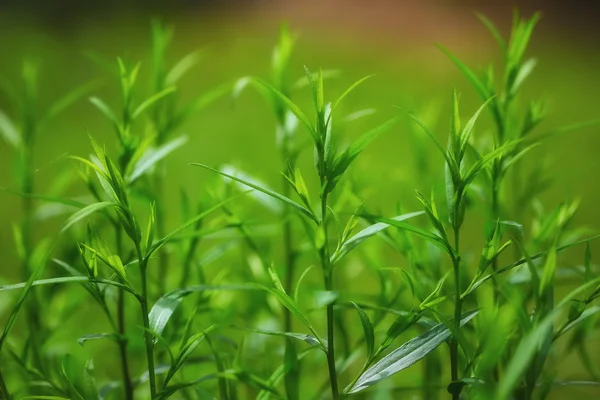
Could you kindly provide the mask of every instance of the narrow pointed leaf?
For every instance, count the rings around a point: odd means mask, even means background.
[[[165,236],[154,243],[151,248],[147,251],[146,258],[148,258],[156,251],[168,242],[176,237],[177,233],[178,234],[189,227],[195,225],[199,221],[203,219],[212,213],[240,196],[242,194],[230,197],[220,202],[201,213],[190,219],[180,226],[169,233]]]
[[[378,222],[360,231],[343,243],[340,247],[331,257],[331,264],[335,263],[342,259],[347,254],[365,240],[374,235],[391,226],[390,224],[383,222]],[[405,214],[391,218],[393,221],[403,221],[418,216],[423,215],[424,211],[414,212]]]
[[[291,206],[302,214],[306,216],[315,222],[318,222],[318,219],[307,209],[301,205],[286,197],[278,193],[268,189],[264,188],[252,183],[229,174],[223,172],[203,164],[195,163],[190,164],[192,165],[201,167],[212,171],[236,181],[270,196],[283,202]]]
[[[476,13],[477,16],[492,34],[495,40],[496,40],[502,51],[504,56],[506,56],[507,48],[506,42],[494,24],[487,17],[480,13]]]
[[[414,233],[430,241],[430,242],[446,252],[447,254],[452,255],[453,253],[452,247],[450,245],[437,235],[418,227],[403,221],[397,221],[390,218],[380,217],[365,215],[364,218],[371,220],[385,223],[392,226]]]
[[[15,148],[19,147],[21,143],[21,136],[17,128],[10,118],[0,109],[0,136],[2,136],[7,143],[11,145]]]
[[[476,74],[465,64],[444,47],[438,44],[437,47],[448,56],[451,60],[459,69],[465,76],[483,100],[488,99],[492,94],[486,88],[484,84]]]
[[[361,323],[363,329],[364,337],[367,348],[367,360],[371,360],[374,353],[375,337],[373,325],[367,314],[362,310],[358,304],[351,302],[360,317]]]
[[[99,86],[99,81],[93,81],[86,84],[80,86],[74,89],[62,97],[53,104],[48,110],[45,115],[42,119],[42,123],[58,115],[63,111],[74,103],[92,90]]]
[[[302,122],[309,131],[313,139],[316,140],[317,138],[317,134],[309,119],[307,117],[300,109],[295,103],[294,103],[286,96],[277,89],[272,86],[264,81],[256,78],[254,78],[255,81],[270,91],[285,104],[292,113],[297,117],[300,122]]]
[[[98,211],[115,205],[113,202],[97,202],[99,203],[94,203],[83,208],[72,215],[67,220],[61,229],[61,232],[63,232],[70,228],[73,225],[83,219]]]
[[[163,332],[166,325],[177,308],[183,299],[190,294],[208,291],[227,291],[250,290],[258,290],[256,287],[247,285],[225,285],[221,286],[199,285],[180,289],[171,292],[164,295],[156,301],[149,313],[149,326],[150,330],[159,335]]]
[[[99,333],[97,334],[90,334],[84,335],[77,339],[78,344],[82,346],[88,341],[103,339],[110,339],[115,341],[119,341],[119,336],[115,333]]]
[[[326,123],[327,126],[332,116],[332,115],[344,99],[359,86],[367,80],[373,77],[375,75],[369,75],[360,79],[354,83],[343,92],[341,96],[337,99],[333,105],[331,110],[330,115]]]
[[[135,165],[128,179],[129,183],[133,182],[147,171],[156,165],[160,161],[166,157],[171,153],[188,142],[188,138],[185,134],[164,144],[157,148],[149,148],[146,152]]]
[[[188,71],[199,62],[202,57],[202,52],[198,51],[194,51],[186,55],[175,64],[170,70],[167,74],[165,80],[168,85],[172,85],[176,84],[179,79]]]
[[[289,340],[286,343],[286,348],[284,358],[285,375],[284,379],[285,383],[285,389],[288,400],[300,400],[300,365],[296,348],[296,342]]]
[[[117,126],[119,126],[119,122],[114,113],[106,103],[99,98],[97,97],[90,97],[89,100],[92,104],[96,106],[105,116],[108,119]]]
[[[171,94],[175,92],[176,88],[174,87],[169,87],[155,94],[147,99],[143,102],[136,108],[132,114],[132,119],[136,119],[143,112],[147,109],[166,96]]]
[[[351,394],[359,392],[411,366],[426,356],[434,350],[451,336],[450,330],[442,323],[435,326],[426,332],[410,340],[389,354],[362,374],[353,387],[348,388],[347,393]],[[464,314],[461,319],[461,326],[474,318],[478,311],[472,311]]]

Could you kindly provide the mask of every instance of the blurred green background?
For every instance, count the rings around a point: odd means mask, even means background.
[[[271,54],[280,24],[285,21],[299,37],[292,67],[299,79],[304,74],[303,67],[341,70],[340,77],[327,81],[326,90],[333,99],[349,84],[368,74],[377,74],[342,105],[346,112],[375,108],[378,113],[353,125],[345,134],[352,138],[394,113],[393,104],[422,115],[433,108],[441,110],[433,128],[442,139],[447,133],[450,96],[453,85],[461,92],[465,116],[481,104],[471,87],[433,43],[441,43],[480,72],[492,60],[499,61],[500,53],[490,35],[474,15],[475,10],[489,16],[506,35],[510,27],[512,8],[502,2],[446,1],[314,1],[296,2],[282,1],[174,2],[170,3],[102,2],[103,6],[74,1],[37,2],[31,1],[3,2],[0,8],[0,74],[19,85],[21,64],[24,59],[40,65],[40,110],[75,86],[101,77],[103,84],[94,94],[106,99],[109,104],[119,104],[116,82],[85,55],[91,51],[113,61],[118,55],[132,61],[142,60],[139,101],[145,97],[143,81],[150,92],[149,73],[150,20],[157,17],[176,27],[171,54],[173,62],[193,49],[205,49],[204,61],[180,84],[183,101],[210,87],[248,75],[268,76]],[[541,9],[542,17],[528,53],[540,62],[525,88],[525,100],[545,98],[549,116],[537,132],[598,117],[600,54],[597,50],[599,28],[593,22],[595,2],[580,2],[581,7],[564,6],[558,1],[518,3],[523,15]],[[176,181],[171,182],[174,202],[179,186],[201,189],[205,174],[187,166],[188,161],[210,164],[233,163],[267,182],[279,182],[279,163],[274,137],[274,118],[261,98],[251,91],[244,93],[236,104],[227,96],[192,118],[180,131],[189,134],[191,143],[166,162]],[[590,227],[600,227],[600,214],[596,211],[600,196],[596,175],[600,170],[598,129],[589,128],[551,138],[536,149],[530,160],[549,163],[547,173],[556,181],[544,202],[551,208],[562,200],[581,196],[583,201],[575,222]],[[418,183],[419,174],[411,157],[413,127],[406,123],[373,144],[358,161],[353,173],[373,207],[391,213],[396,201],[412,204],[415,188],[427,192],[431,182]],[[38,192],[53,192],[47,183],[69,164],[64,154],[84,155],[90,151],[86,130],[110,146],[116,140],[108,123],[88,101],[82,100],[63,114],[39,137],[35,157]],[[4,278],[13,276],[12,223],[19,218],[19,198],[2,193],[0,197],[0,240],[4,261],[1,274]],[[0,187],[16,188],[11,170],[14,166],[9,147],[0,142]],[[430,146],[433,169],[441,172],[442,161]],[[308,90],[297,92],[295,99],[301,104],[309,106]],[[40,227],[40,235],[54,231],[61,219]],[[0,109],[12,112],[7,98],[0,93]],[[477,131],[484,136],[490,121],[487,114]]]
[[[117,84],[85,55],[90,50],[111,60],[120,55],[131,61],[142,60],[141,82],[148,82],[149,68],[150,20],[157,17],[175,26],[175,39],[171,50],[172,62],[194,49],[205,49],[204,60],[180,84],[182,100],[193,98],[198,92],[246,75],[268,76],[271,54],[281,22],[286,22],[299,37],[292,68],[299,79],[304,73],[303,64],[310,68],[339,69],[343,74],[326,82],[326,97],[335,98],[352,82],[370,73],[377,76],[358,89],[343,105],[345,113],[374,108],[377,113],[360,121],[343,133],[349,139],[395,114],[393,104],[420,114],[437,107],[442,111],[432,125],[440,138],[446,136],[450,120],[447,112],[453,85],[462,93],[463,114],[472,113],[481,102],[453,64],[433,44],[439,42],[481,72],[490,60],[499,61],[500,54],[491,36],[474,15],[474,10],[488,15],[506,35],[510,27],[512,6],[502,1],[318,1],[184,1],[143,3],[106,1],[98,6],[74,0],[4,2],[0,4],[0,74],[18,84],[23,59],[40,64],[40,108],[74,87],[102,76],[103,85],[93,93],[113,104],[118,104]],[[541,9],[543,18],[534,35],[529,55],[539,59],[537,69],[525,86],[526,99],[546,98],[549,115],[537,133],[575,122],[598,118],[600,83],[599,27],[595,25],[596,1],[565,4],[559,0],[517,3],[523,15]],[[181,130],[190,136],[190,143],[166,161],[170,176],[176,177],[168,182],[169,204],[177,209],[179,187],[185,187],[197,197],[209,175],[186,165],[193,161],[215,166],[229,162],[276,186],[280,180],[273,116],[261,97],[249,90],[235,103],[227,96],[191,118]],[[535,149],[529,163],[549,162],[547,172],[556,181],[543,200],[549,208],[568,198],[582,197],[582,203],[574,224],[595,228],[600,227],[600,186],[596,183],[600,168],[598,128],[590,128],[551,138]],[[407,121],[376,141],[358,160],[350,173],[360,194],[368,198],[369,207],[391,216],[398,201],[415,209],[414,188],[428,193],[431,181],[421,182],[412,155],[415,130]],[[51,181],[70,165],[65,154],[84,155],[91,152],[86,130],[110,147],[117,141],[107,121],[88,101],[80,101],[63,114],[39,137],[35,156],[37,192],[52,193]],[[0,282],[16,282],[20,275],[12,237],[12,224],[19,220],[20,198],[0,192]],[[0,141],[0,187],[15,189],[11,148]],[[61,216],[40,224],[36,236],[54,234],[65,217]],[[443,180],[442,159],[431,144],[431,164]],[[302,106],[310,106],[308,89],[297,93],[295,98]],[[486,114],[475,135],[484,135],[491,125]],[[83,192],[75,177],[67,192],[75,196]],[[0,93],[0,109],[12,112],[7,98]],[[152,89],[140,87],[138,102]],[[11,304],[2,297],[0,313]],[[312,155],[307,152],[301,161],[309,165]],[[593,254],[600,254],[600,246],[592,244]]]

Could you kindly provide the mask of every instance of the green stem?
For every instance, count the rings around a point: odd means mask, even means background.
[[[119,336],[118,343],[120,361],[122,373],[123,389],[126,400],[133,400],[134,396],[133,387],[129,371],[127,351],[126,326],[125,323],[125,294],[123,289],[119,288],[117,292],[117,331]],[[121,231],[117,225],[116,230],[116,236],[117,254],[121,256],[122,254],[122,236]]]
[[[337,375],[335,361],[335,340],[334,329],[335,325],[334,314],[334,303],[327,304],[327,315],[326,319],[327,329],[327,355],[328,369],[333,400],[339,399],[339,391],[337,379]],[[321,211],[322,215],[321,224],[319,228],[323,230],[325,238],[322,248],[320,250],[320,255],[324,277],[324,285],[326,291],[332,291],[333,287],[332,270],[328,252],[327,229],[326,219],[327,211],[327,193],[322,194],[321,203]]]
[[[164,199],[164,181],[162,173],[162,165],[158,164],[155,176],[155,194],[156,220],[156,233],[158,237],[165,237],[165,214],[162,205],[165,204]],[[158,276],[159,292],[161,293],[165,293],[166,289],[168,263],[168,253],[165,245],[159,250],[158,259],[158,270],[159,278]],[[162,144],[162,141],[157,143],[158,147]]]
[[[9,400],[12,398],[8,389],[2,373],[0,369],[0,398]]]
[[[32,357],[37,368],[43,371],[42,358],[40,352],[41,338],[41,324],[39,312],[40,311],[37,291],[31,291],[27,307],[27,321],[28,329],[31,340]],[[29,196],[22,196],[22,210],[23,214],[21,228],[22,239],[24,254],[22,262],[22,271],[26,281],[32,272],[30,262],[33,251],[32,224],[33,218],[33,198]],[[33,153],[32,155],[34,133],[32,128],[31,133],[27,135],[30,139],[23,144],[21,152],[22,173],[21,188],[22,193],[33,193],[34,189],[33,160]]]
[[[455,282],[455,297],[454,320],[455,328],[458,332],[460,328],[460,320],[462,305],[460,286],[460,237],[458,224],[454,223],[454,237],[455,241],[454,250],[454,254],[452,257]],[[451,382],[458,382],[459,378],[458,367],[459,358],[458,349],[458,342],[456,338],[452,338],[450,345],[451,373]],[[459,400],[461,389],[459,385],[455,385],[451,392],[452,396],[452,400]],[[458,215],[457,213],[460,208],[460,198],[457,202],[457,209],[454,215]]]
[[[295,256],[293,251],[292,236],[292,228],[290,218],[290,208],[286,205],[284,209],[283,220],[283,240],[284,264],[286,269],[285,282],[285,290],[289,293],[291,293],[293,289],[295,270]],[[286,308],[284,316],[284,329],[287,333],[292,331],[292,313]],[[290,188],[287,180],[283,177],[283,186],[282,191],[284,196],[289,197],[290,193]]]
[[[141,290],[141,296],[140,301],[144,331],[146,352],[151,398],[153,400],[156,396],[156,385],[153,348],[154,348],[153,337],[149,331],[150,327],[149,320],[148,300],[147,291],[147,262],[142,255],[140,244],[136,242],[135,246],[140,268]]]

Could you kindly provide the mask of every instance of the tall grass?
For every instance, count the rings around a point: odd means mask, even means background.
[[[15,224],[14,235],[24,282],[0,286],[0,292],[18,291],[0,339],[0,398],[74,399],[327,398],[398,396],[409,390],[421,398],[547,399],[558,385],[600,386],[599,374],[587,347],[596,331],[600,282],[588,243],[599,236],[571,225],[579,200],[566,200],[550,208],[540,200],[547,181],[538,169],[529,170],[522,161],[547,138],[597,123],[592,121],[541,131],[545,110],[540,100],[523,107],[522,88],[537,62],[524,57],[539,15],[524,19],[515,12],[512,31],[506,40],[486,17],[479,16],[497,42],[503,57],[499,79],[491,65],[482,76],[440,45],[483,101],[465,120],[457,88],[447,96],[451,119],[444,135],[434,131],[425,112],[408,112],[398,106],[374,114],[369,108],[344,116],[344,104],[375,76],[365,76],[331,99],[325,90],[327,78],[344,78],[339,72],[304,67],[305,75],[294,78],[293,50],[296,39],[284,26],[273,54],[270,79],[248,76],[209,89],[182,106],[180,80],[202,60],[202,51],[189,53],[171,66],[168,56],[173,30],[153,22],[149,83],[140,80],[142,64],[118,57],[116,63],[101,62],[118,88],[121,100],[113,105],[94,95],[88,102],[103,114],[108,124],[88,131],[92,153],[88,156],[69,156],[67,168],[78,172],[88,195],[79,199],[39,194],[33,181],[35,138],[53,117],[96,87],[85,84],[58,101],[41,117],[37,115],[35,73],[27,63],[23,70],[24,88],[22,96],[5,78],[2,86],[15,108],[14,113],[0,112],[0,132],[18,160],[15,188],[4,192],[22,196],[22,220]],[[190,173],[205,178],[206,186],[181,188],[182,222],[173,228],[169,190],[180,181],[167,170],[164,160],[189,142],[180,131],[182,124],[225,94],[231,93],[238,107],[244,107],[244,89],[255,89],[272,109],[281,179],[276,189],[227,162],[220,166],[191,163]],[[423,180],[433,183],[430,194],[416,193],[417,210],[399,206],[392,217],[356,194],[351,175],[369,175],[354,163],[371,143],[401,130],[414,130],[413,152]],[[76,287],[84,288],[90,302],[80,307],[102,317],[103,332],[90,332],[76,340],[85,350],[54,348],[49,341],[52,329],[67,330],[88,321],[68,319],[52,307],[55,298],[81,299]],[[35,236],[35,201],[58,204],[70,212],[59,233],[48,240]],[[590,380],[565,383],[554,365],[576,349]],[[346,135],[358,118],[368,115],[380,121],[352,141]],[[568,267],[562,253],[568,249],[584,251],[580,268]],[[99,144],[96,131],[111,126],[115,144]],[[444,184],[436,182],[432,149],[443,164]],[[308,91],[313,104],[307,110],[295,102],[296,94]],[[492,118],[493,132],[478,128],[487,113]],[[480,228],[480,242],[464,243]],[[92,356],[88,346],[95,342],[102,352]],[[55,326],[49,321],[54,313],[65,320]],[[22,308],[25,322],[17,323]],[[368,99],[358,99],[367,108]]]

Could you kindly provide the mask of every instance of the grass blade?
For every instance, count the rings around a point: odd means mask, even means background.
[[[197,163],[193,163],[189,165],[198,166],[207,169],[214,172],[252,188],[272,197],[281,201],[291,206],[305,216],[314,221],[318,223],[318,219],[307,209],[301,205],[286,197],[278,193],[268,189],[259,186],[255,184],[234,176],[223,172],[209,166],[203,164]]]
[[[12,145],[14,148],[18,148],[21,144],[21,136],[18,129],[10,118],[0,109],[0,134],[8,144]]]
[[[378,222],[362,230],[344,242],[336,252],[331,257],[331,263],[333,264],[337,262],[365,240],[374,235],[391,226],[390,224],[383,222]],[[424,214],[424,211],[414,212],[405,214],[391,218],[393,221],[403,221]]]
[[[185,134],[164,144],[156,149],[152,148],[148,149],[135,165],[127,181],[131,183],[157,164],[160,161],[166,157],[171,153],[188,142],[188,138]]]
[[[97,202],[99,203],[94,203],[87,206],[79,210],[75,213],[69,217],[61,229],[61,232],[63,232],[70,228],[73,225],[83,219],[98,211],[115,205],[113,202]]]
[[[404,370],[423,358],[434,350],[451,336],[450,330],[442,323],[437,325],[421,335],[408,341],[385,357],[362,374],[353,387],[347,388],[346,393],[351,394],[359,392],[387,378],[400,371]],[[475,317],[478,311],[473,311],[463,314],[461,320],[461,325],[463,325]]]

